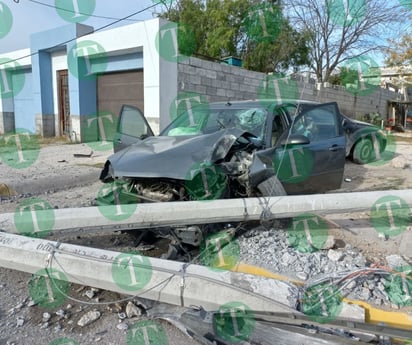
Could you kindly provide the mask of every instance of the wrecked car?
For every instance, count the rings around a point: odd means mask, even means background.
[[[157,136],[154,135],[141,111],[135,107],[126,105],[122,107],[114,140],[114,154],[108,157],[100,176],[101,182],[113,184],[96,200],[99,205],[220,199],[318,193],[340,188],[343,177],[345,159],[348,154],[346,129],[350,120],[341,114],[335,102],[321,104],[303,101],[257,100],[253,101],[223,102],[194,107],[181,114]],[[203,236],[203,228],[189,226],[185,229],[179,229],[177,236],[182,242],[198,246]]]
[[[364,164],[379,160],[380,160],[387,146],[387,138],[385,133],[380,129],[372,124],[351,119],[344,115],[342,115],[343,121],[343,126],[347,137],[346,152],[347,157],[351,158],[356,164]]]
[[[191,200],[206,200],[222,198],[261,196],[323,192],[339,188],[342,180],[346,153],[346,138],[342,123],[343,119],[336,103],[319,104],[307,102],[283,103],[267,100],[254,101],[225,102],[195,107],[180,115],[158,135],[154,136],[142,113],[137,108],[126,105],[122,108],[114,144],[116,153],[109,157],[101,173],[100,179],[104,182],[121,181],[128,186],[121,190],[128,195],[129,202],[149,202]]]

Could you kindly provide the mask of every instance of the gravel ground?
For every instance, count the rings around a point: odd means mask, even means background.
[[[238,239],[241,262],[254,264],[299,280],[309,282],[314,279],[333,276],[340,272],[366,269],[385,266],[396,268],[401,264],[410,266],[412,262],[408,249],[412,243],[410,223],[401,238],[382,238],[371,225],[369,211],[347,215],[330,215],[324,219],[327,229],[322,248],[309,248],[296,237],[292,238],[287,229],[257,227],[241,235]],[[127,327],[145,319],[144,315],[124,318],[127,302],[105,305],[88,303],[115,301],[125,297],[119,295],[74,284],[70,285],[70,295],[86,302],[67,301],[56,309],[42,308],[32,303],[28,289],[31,276],[27,274],[0,268],[0,344],[50,344],[59,338],[71,338],[82,344],[100,343],[105,344],[126,344]],[[53,208],[82,207],[94,205],[94,200],[101,186],[98,177],[103,163],[111,151],[93,151],[90,146],[82,144],[54,144],[41,147],[37,160],[26,168],[18,169],[0,161],[0,191],[4,193],[0,200],[0,212],[13,212],[19,203],[31,197],[44,198]],[[340,192],[370,190],[412,188],[411,168],[407,163],[412,160],[409,137],[397,144],[397,156],[406,162],[402,168],[390,163],[381,166],[359,166],[348,162],[345,169],[346,180]],[[349,280],[341,289],[349,298],[362,299],[386,308],[399,308],[388,298],[387,289],[388,279],[379,274],[369,273],[355,280]],[[118,237],[110,235],[88,241],[84,245],[96,245],[102,248],[121,246],[132,246],[133,239],[125,235],[120,241]],[[175,328],[163,321],[156,321],[165,329],[169,344],[197,344]],[[84,327],[76,325],[82,316],[95,310],[101,314],[98,320]],[[3,184],[16,191],[15,196],[6,197]],[[133,300],[133,304],[139,308],[141,301]],[[73,239],[73,243],[81,243],[85,239]],[[144,313],[144,308],[138,309]]]

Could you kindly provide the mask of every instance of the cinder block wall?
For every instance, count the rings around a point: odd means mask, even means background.
[[[178,92],[194,92],[205,95],[209,102],[220,101],[254,99],[259,98],[258,93],[258,89],[267,76],[263,73],[245,70],[239,67],[229,65],[200,59],[195,57],[191,57],[179,62],[178,67]],[[371,94],[364,96],[357,96],[347,91],[343,87],[333,86],[327,83],[319,84],[302,79],[296,80],[298,88],[299,98],[312,101],[325,102],[336,101],[344,114],[354,118],[360,118],[365,114],[375,112],[379,112],[385,119],[387,115],[387,101],[397,99],[398,94],[389,90],[378,88]]]

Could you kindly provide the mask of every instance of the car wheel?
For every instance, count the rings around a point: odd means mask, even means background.
[[[283,186],[279,180],[276,176],[271,176],[271,177],[260,183],[257,187],[260,192],[263,196],[282,196],[287,195],[285,190]],[[286,218],[270,219],[263,211],[260,222],[263,227],[268,229],[272,228],[279,229],[286,229],[290,225],[292,218]]]
[[[276,176],[271,176],[271,177],[260,183],[257,187],[260,192],[261,192],[262,196],[279,196],[286,195],[285,189],[279,180]]]
[[[353,152],[353,161],[358,164],[365,164],[370,162],[374,160],[375,156],[374,149],[372,141],[368,138],[364,138],[364,139],[359,140],[355,145]]]

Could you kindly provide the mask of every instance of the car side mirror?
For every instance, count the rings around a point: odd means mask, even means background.
[[[283,139],[282,139],[280,144],[283,146],[287,146],[302,145],[309,144],[310,142],[309,138],[303,135],[299,134],[293,134]]]

